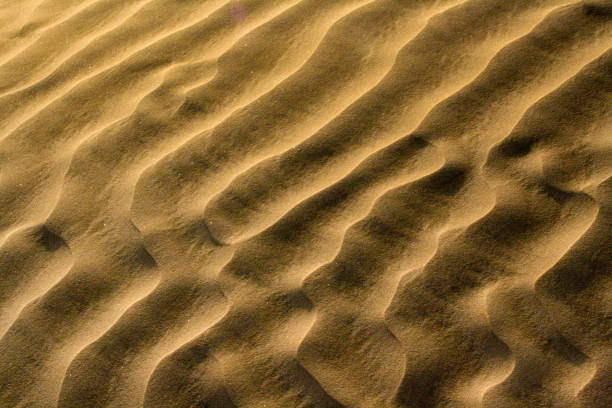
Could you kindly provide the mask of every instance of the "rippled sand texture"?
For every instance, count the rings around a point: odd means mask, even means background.
[[[329,408],[528,408],[611,408],[612,397],[612,0],[0,0],[0,408]]]

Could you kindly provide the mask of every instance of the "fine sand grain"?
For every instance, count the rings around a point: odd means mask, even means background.
[[[0,408],[612,408],[612,0],[0,0]]]

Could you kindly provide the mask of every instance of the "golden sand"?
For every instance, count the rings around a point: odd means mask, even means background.
[[[0,0],[0,408],[611,408],[612,401],[612,0]]]

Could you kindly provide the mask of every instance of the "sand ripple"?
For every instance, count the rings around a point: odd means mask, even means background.
[[[612,3],[608,0],[206,0],[0,0],[0,373],[0,406],[13,408],[185,408],[189,407],[504,408],[524,407],[605,408],[612,406],[611,274],[612,266]]]

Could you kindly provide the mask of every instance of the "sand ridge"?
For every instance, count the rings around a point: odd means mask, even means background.
[[[0,407],[219,407],[390,407],[564,407],[612,407],[612,341],[610,337],[612,150],[612,2],[605,0],[332,0],[89,0],[0,0],[0,257]]]

